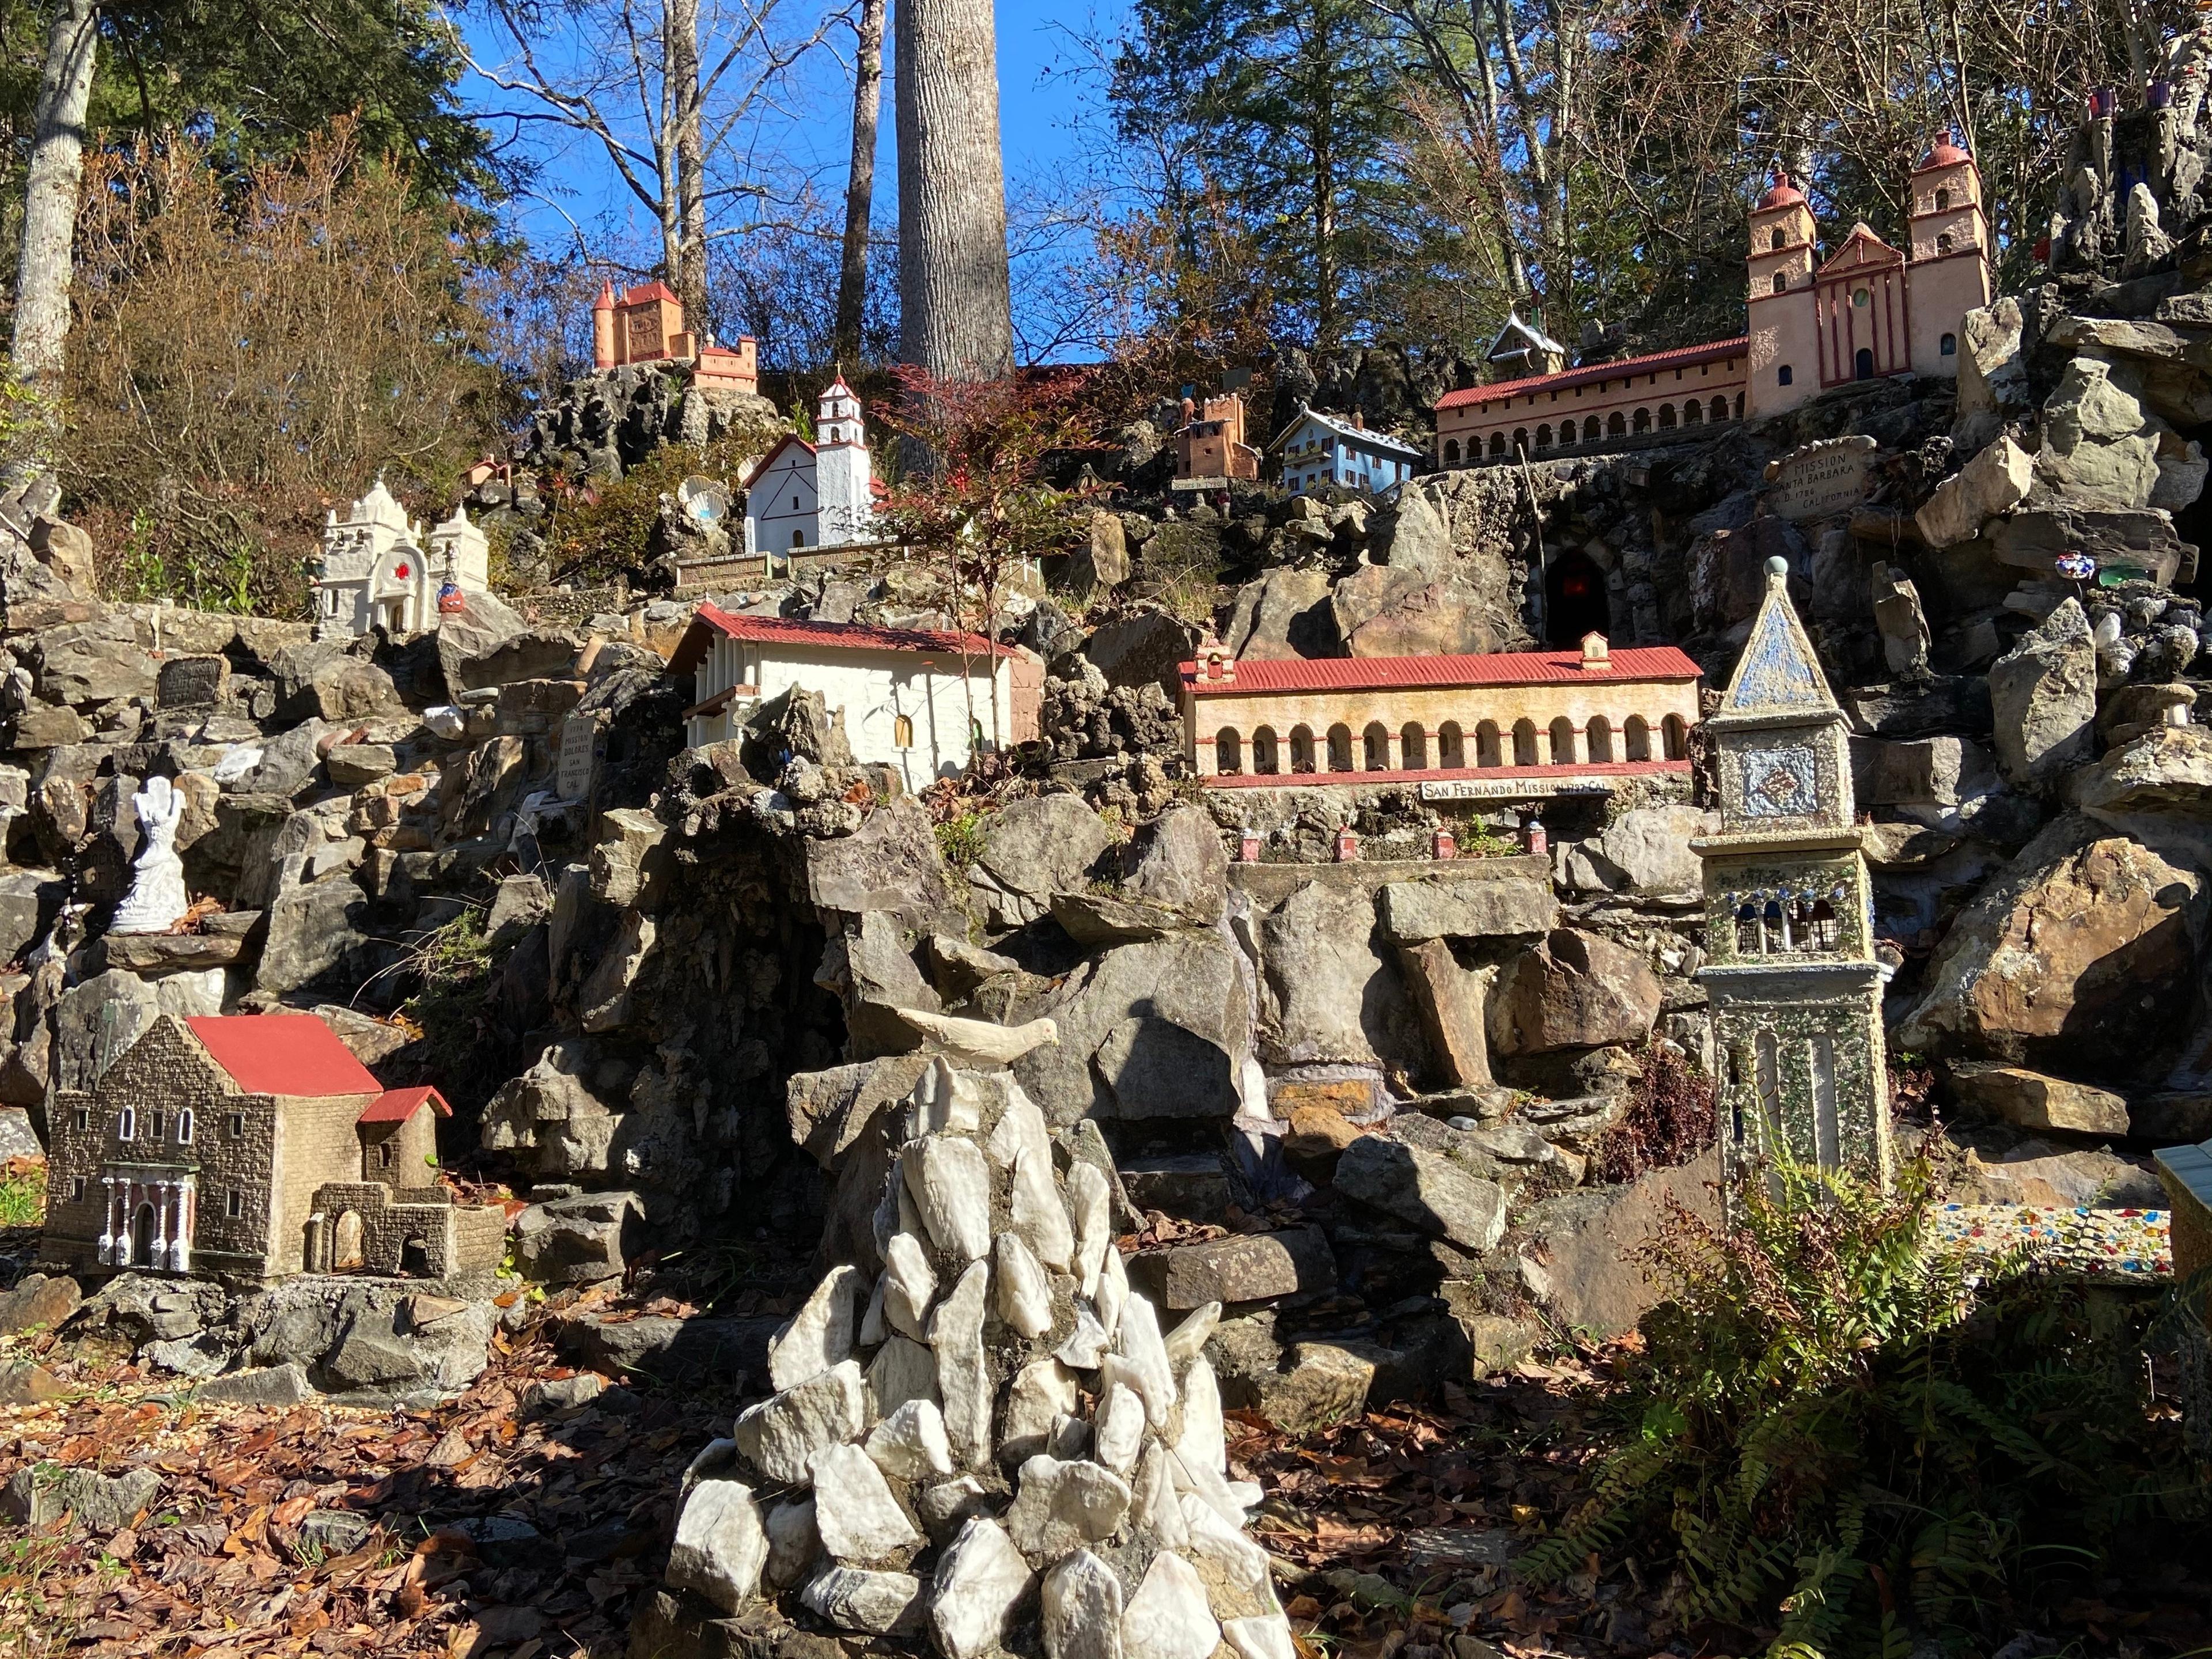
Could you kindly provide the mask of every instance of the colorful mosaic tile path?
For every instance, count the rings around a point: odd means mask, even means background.
[[[2170,1212],[2152,1209],[1951,1204],[1939,1207],[1934,1220],[1937,1237],[1996,1256],[2026,1246],[2032,1253],[2035,1267],[2086,1278],[2142,1281],[2171,1278]]]

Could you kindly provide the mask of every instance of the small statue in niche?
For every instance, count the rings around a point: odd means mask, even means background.
[[[135,861],[131,886],[118,909],[108,930],[118,934],[166,933],[190,908],[181,860],[174,845],[185,802],[168,779],[158,776],[149,779],[132,800],[145,841]]]

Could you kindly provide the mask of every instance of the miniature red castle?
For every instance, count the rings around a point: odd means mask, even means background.
[[[695,382],[708,388],[757,392],[757,342],[750,337],[742,337],[734,350],[700,339],[686,328],[684,306],[673,291],[657,280],[617,292],[611,283],[605,284],[593,308],[595,368],[601,370],[636,363],[666,361],[690,362]]]

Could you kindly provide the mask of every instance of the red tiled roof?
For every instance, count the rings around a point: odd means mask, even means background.
[[[1330,771],[1261,774],[1247,773],[1206,775],[1200,781],[1206,787],[1313,787],[1334,784],[1369,785],[1379,782],[1399,784],[1464,780],[1498,781],[1544,779],[1562,776],[1627,777],[1689,771],[1688,760],[1660,760],[1642,762],[1578,763],[1571,764],[1382,771]]]
[[[1770,188],[1763,193],[1757,204],[1757,210],[1765,210],[1801,204],[1806,199],[1802,192],[1790,182],[1786,174],[1778,172]]]
[[[305,1097],[382,1094],[383,1087],[320,1018],[306,1014],[189,1017],[185,1024],[215,1061],[246,1093]]]
[[[1418,687],[1443,688],[1579,682],[1606,683],[1694,680],[1703,672],[1697,663],[1676,647],[1613,648],[1605,669],[1584,669],[1579,650],[1446,656],[1239,660],[1232,679],[1200,679],[1194,661],[1180,665],[1183,686],[1200,696],[1260,692],[1374,690]]]
[[[763,643],[934,654],[1011,657],[1017,654],[1012,647],[997,645],[980,635],[945,630],[898,629],[769,617],[730,616],[712,605],[702,603],[668,665],[672,672],[684,672],[695,668],[705,652],[710,630],[732,639]]]
[[[425,1085],[384,1091],[359,1114],[359,1122],[404,1122],[426,1103],[431,1103],[440,1115],[451,1117],[452,1109],[435,1088]]]
[[[1499,382],[1447,392],[1437,401],[1436,409],[1458,408],[1526,394],[1539,390],[1550,390],[1656,372],[1662,369],[1688,367],[1746,354],[1748,337],[1733,338],[1505,382]]]
[[[653,280],[628,289],[618,295],[617,304],[623,306],[641,304],[655,300],[676,301],[678,298],[663,282]]]

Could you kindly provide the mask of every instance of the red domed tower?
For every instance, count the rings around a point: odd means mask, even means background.
[[[1814,333],[1814,281],[1817,225],[1804,193],[1779,170],[1749,215],[1747,307],[1750,347],[1746,401],[1749,415],[1770,414],[1791,407],[1819,391]]]
[[[1909,177],[1909,264],[1906,277],[1909,302],[1911,368],[1919,374],[1955,378],[1958,362],[1958,332],[1966,313],[1991,303],[1990,240],[1978,170],[1971,155],[1947,132],[1939,136]]]

